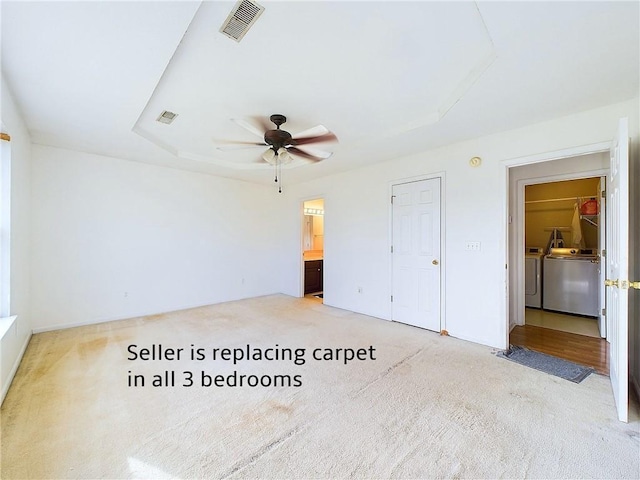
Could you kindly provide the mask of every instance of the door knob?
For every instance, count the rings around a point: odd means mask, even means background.
[[[437,262],[439,261],[434,259],[432,262],[433,265],[438,265],[439,262]]]
[[[636,281],[634,282],[629,282],[629,286],[630,288],[639,289],[640,291],[640,281]]]
[[[604,283],[606,287],[607,286],[613,286],[618,287],[618,280],[614,280],[606,279]]]

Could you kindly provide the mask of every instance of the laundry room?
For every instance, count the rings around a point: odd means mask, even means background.
[[[604,248],[604,235],[601,192],[604,188],[604,177],[592,177],[580,179],[530,185],[525,186],[525,323],[595,337],[606,337],[605,326],[601,305],[601,254]]]

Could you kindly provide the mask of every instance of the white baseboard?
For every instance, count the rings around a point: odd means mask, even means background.
[[[123,316],[95,318],[96,319],[79,322],[66,323],[34,328],[33,333],[35,334],[66,329],[105,323],[149,316],[173,312],[212,305],[215,303],[210,302],[205,304],[187,305],[172,307],[163,311],[153,310],[155,311],[147,311],[131,312]]]
[[[67,329],[110,322],[152,315],[159,313],[157,312],[153,313],[134,315],[134,314],[121,317],[105,318],[73,323],[57,324],[50,326],[34,328],[32,331],[33,334],[37,334],[47,332]]]
[[[35,334],[53,331],[111,322],[162,314],[175,312],[208,306],[223,303],[231,302],[251,298],[255,298],[263,296],[279,295],[278,291],[249,297],[243,297],[220,300],[212,300],[205,303],[194,304],[173,306],[163,310],[131,312],[123,316],[113,317],[104,317],[86,321],[60,324],[33,328],[32,333]]]
[[[0,396],[0,404],[1,406],[8,392],[17,371],[31,339],[32,334],[30,333],[27,337],[18,355],[15,360],[11,370],[7,378],[5,385],[2,385],[2,390]]]
[[[151,311],[140,313],[133,312],[124,316],[99,318],[82,322],[78,322],[59,324],[43,327],[37,327],[32,330],[33,334],[37,334],[47,332],[100,324],[124,320],[168,313],[211,305],[212,303],[200,305],[192,305],[175,308],[165,311]]]

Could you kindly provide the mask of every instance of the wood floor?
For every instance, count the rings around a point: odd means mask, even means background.
[[[608,343],[604,339],[575,334],[531,325],[515,326],[510,335],[510,344],[520,346],[561,358],[583,365],[592,367],[600,374],[609,376]]]

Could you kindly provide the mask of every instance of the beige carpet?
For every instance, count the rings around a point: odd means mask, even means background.
[[[313,300],[276,295],[161,315],[34,335],[2,409],[1,478],[529,478],[640,478],[640,440],[637,407],[632,411],[630,424],[618,423],[608,378],[593,374],[579,385],[495,357],[492,349],[426,331],[328,307]],[[301,375],[299,388],[227,387],[151,387],[149,379],[167,369],[177,371],[176,382],[182,384],[182,371],[208,374]],[[211,349],[241,346],[306,348],[304,366],[285,361],[240,362],[235,367],[224,360],[193,361],[188,358],[191,344],[212,354]],[[128,361],[127,345],[149,346],[153,343],[184,350],[187,358],[179,361]],[[376,360],[341,362],[311,360],[313,348],[366,348],[374,346]],[[127,387],[129,372],[146,376],[145,388]]]

